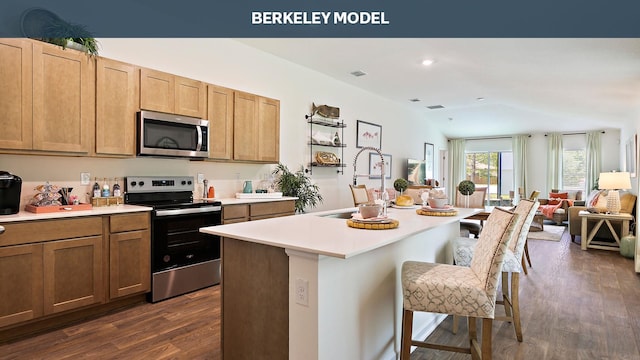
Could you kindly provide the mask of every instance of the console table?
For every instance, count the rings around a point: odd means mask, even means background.
[[[633,220],[633,216],[629,214],[616,214],[590,213],[587,211],[580,211],[578,215],[582,218],[581,225],[581,249],[586,250],[590,248],[619,251],[620,242],[620,238],[611,223],[612,220],[617,221],[621,221],[622,225],[621,236],[629,235],[629,225],[631,220]],[[603,224],[606,224],[616,243],[598,241],[594,240],[596,233]],[[587,226],[589,219],[597,220],[597,222],[589,232]]]

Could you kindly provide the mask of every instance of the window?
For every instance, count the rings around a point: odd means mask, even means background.
[[[475,183],[476,187],[488,187],[488,205],[495,205],[510,204],[511,197],[510,193],[514,190],[513,181],[513,155],[511,151],[488,151],[486,152],[467,152],[466,157],[466,178]]]
[[[586,164],[586,151],[584,148],[580,149],[565,149],[563,151],[562,178],[562,188],[568,190],[585,190]]]

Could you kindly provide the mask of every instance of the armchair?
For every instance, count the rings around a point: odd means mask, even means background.
[[[572,241],[575,241],[575,235],[581,235],[581,222],[582,220],[579,215],[579,212],[587,209],[588,208],[597,208],[602,212],[606,212],[607,191],[601,190],[594,190],[589,196],[585,206],[573,206],[569,208],[568,213],[569,231]],[[637,196],[627,192],[620,191],[620,196],[621,208],[620,213],[634,214],[634,210]],[[603,226],[597,231],[595,238],[608,239],[614,240],[609,230]],[[619,236],[621,231],[621,222],[612,221],[611,222]],[[594,220],[587,223],[587,231],[591,231],[596,221]]]
[[[569,208],[574,205],[582,205],[585,203],[582,199],[582,190],[563,190],[553,189],[547,199],[539,199],[540,204],[539,211],[544,217],[545,219],[552,220],[558,225],[562,225],[563,222],[568,220],[568,216]]]

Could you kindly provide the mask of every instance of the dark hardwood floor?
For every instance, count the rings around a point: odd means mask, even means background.
[[[599,250],[581,251],[579,244],[571,243],[566,231],[561,242],[530,240],[529,245],[533,266],[527,275],[521,275],[520,290],[524,342],[518,344],[511,323],[494,322],[493,333],[494,359],[640,359],[640,276],[633,271],[633,260],[623,258],[619,253]],[[0,359],[220,359],[220,290],[217,286],[154,304],[146,304],[58,330],[12,343],[0,345]],[[452,318],[448,317],[430,337],[429,341],[464,345],[467,341],[467,326],[462,318],[458,335],[451,334]],[[412,355],[412,360],[439,359],[470,359],[469,355],[450,353],[419,348]]]

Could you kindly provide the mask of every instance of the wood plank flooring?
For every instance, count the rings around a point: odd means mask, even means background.
[[[566,232],[561,242],[530,240],[529,245],[533,266],[527,275],[521,275],[520,290],[524,343],[517,343],[512,324],[495,321],[493,329],[494,359],[530,359],[535,360],[554,359],[640,359],[640,276],[633,271],[633,260],[624,258],[617,252],[597,250],[581,251],[579,244],[571,244]],[[220,288],[216,286],[176,298],[153,304],[146,304],[86,322],[16,342],[0,345],[0,359],[220,359]],[[461,319],[459,334],[451,334],[452,318],[448,317],[430,337],[428,341],[436,341],[454,345],[467,343],[467,323]],[[412,355],[412,360],[441,359],[470,359],[469,355],[450,353],[419,348]]]

